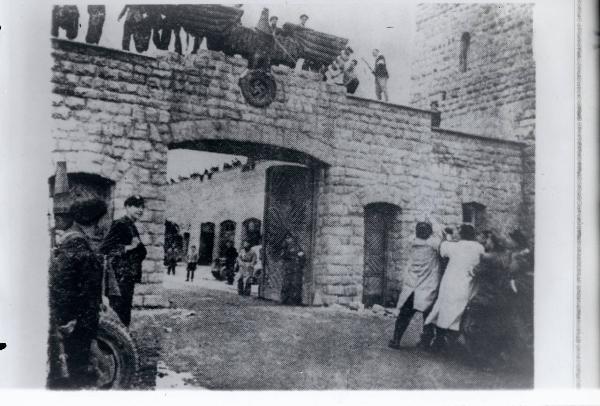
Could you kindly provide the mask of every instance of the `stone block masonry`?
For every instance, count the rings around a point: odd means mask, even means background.
[[[536,72],[533,45],[533,5],[528,4],[421,4],[417,6],[415,49],[419,51],[412,57],[411,104],[426,108],[436,101],[443,118],[442,127],[486,135],[490,137],[523,141],[528,145],[524,150],[523,173],[523,225],[533,236],[535,157],[535,78]]]
[[[142,194],[147,200],[147,209],[140,226],[143,240],[149,248],[149,255],[143,265],[143,283],[137,286],[135,304],[142,306],[158,306],[166,303],[161,295],[162,259],[165,214],[167,209],[166,174],[167,153],[170,148],[188,148],[238,154],[246,148],[268,147],[273,150],[302,154],[318,164],[318,189],[316,196],[316,223],[312,264],[312,305],[361,302],[363,290],[365,209],[366,204],[381,202],[396,205],[400,210],[400,251],[386,275],[387,298],[397,295],[416,221],[428,217],[447,223],[460,224],[463,203],[477,202],[485,206],[488,228],[505,233],[520,224],[524,192],[522,188],[523,143],[431,128],[431,111],[367,100],[346,95],[343,88],[321,82],[317,75],[278,67],[273,68],[278,86],[276,100],[266,108],[252,107],[245,102],[236,81],[247,65],[245,60],[207,51],[194,56],[181,57],[176,55],[154,58],[62,40],[53,40],[53,161],[67,161],[68,171],[98,174],[114,181],[113,204],[115,217],[123,215],[123,200],[132,193]]]

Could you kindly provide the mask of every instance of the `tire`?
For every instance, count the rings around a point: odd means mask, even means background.
[[[101,313],[96,341],[92,346],[93,357],[98,371],[98,380],[97,384],[98,388],[107,389],[125,389],[130,388],[137,369],[137,354],[135,346],[131,337],[127,329],[122,323],[114,311],[110,310]]]
[[[240,78],[239,83],[242,93],[248,103],[256,107],[265,107],[272,103],[275,98],[276,92],[276,83],[272,76],[272,75],[260,70],[253,70],[248,72],[246,76]]]

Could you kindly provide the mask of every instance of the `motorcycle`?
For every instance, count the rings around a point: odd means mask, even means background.
[[[238,270],[237,262],[233,267],[227,267],[225,258],[222,257],[215,260],[212,267],[211,272],[215,279],[222,281],[226,280],[229,285],[233,284],[235,274]]]

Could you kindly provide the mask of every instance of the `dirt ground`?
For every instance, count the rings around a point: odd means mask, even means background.
[[[194,283],[184,282],[182,272],[166,278],[165,292],[173,308],[165,311],[145,311],[136,313],[133,329],[138,342],[152,341],[154,345],[143,345],[152,360],[143,360],[137,387],[151,387],[152,373],[158,373],[158,382],[170,382],[166,387],[178,388],[239,389],[408,389],[531,388],[533,383],[531,374],[508,372],[484,372],[443,356],[420,351],[414,348],[419,332],[419,319],[413,321],[403,343],[405,350],[393,350],[386,347],[394,326],[394,317],[368,312],[359,313],[344,309],[301,307],[288,307],[251,297],[238,297],[231,286],[212,280],[209,274],[204,275],[201,270]],[[160,364],[157,372],[156,363],[151,366],[160,347]],[[155,346],[158,335],[162,336],[162,343]]]

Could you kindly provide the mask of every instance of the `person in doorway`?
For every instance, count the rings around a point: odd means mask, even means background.
[[[165,264],[167,267],[167,275],[171,274],[175,275],[176,271],[177,261],[177,254],[175,248],[172,246],[170,246],[165,254]]]
[[[103,263],[92,247],[90,237],[94,235],[98,222],[107,211],[107,207],[103,200],[94,199],[73,202],[69,211],[75,223],[62,235],[51,262],[49,276],[49,293],[50,327],[48,387],[55,389],[79,389],[93,386],[97,377],[95,370],[91,364],[91,349],[92,341],[97,335],[102,294]]]
[[[233,245],[233,241],[227,240],[225,244],[225,248],[223,254],[224,259],[225,273],[227,284],[233,285],[235,274],[235,268],[238,255],[237,251]]]
[[[448,345],[454,345],[458,336],[462,316],[468,302],[471,297],[473,289],[472,281],[474,268],[479,263],[481,254],[485,251],[483,246],[475,240],[475,230],[471,225],[463,224],[459,230],[460,241],[454,242],[444,241],[440,247],[440,255],[449,259],[447,268],[442,278],[437,299],[430,314],[426,319],[425,324],[433,323],[436,327],[435,337],[432,347],[436,350],[445,350]]]
[[[308,15],[304,14],[302,14],[299,18],[299,24],[301,27],[305,27],[307,22],[309,18]]]
[[[129,326],[131,319],[131,311],[135,284],[141,282],[142,268],[142,263],[147,253],[145,246],[141,241],[139,233],[135,223],[143,216],[145,205],[143,197],[135,195],[126,199],[124,203],[126,214],[125,216],[113,222],[101,246],[101,252],[107,255],[117,280],[121,296],[114,298],[110,304],[125,326]]]
[[[375,59],[375,65],[373,70],[373,74],[375,78],[375,90],[376,96],[378,100],[388,101],[387,82],[389,78],[389,74],[387,69],[386,60],[384,56],[378,49],[374,49],[372,54]]]
[[[244,296],[250,296],[254,267],[257,261],[257,257],[255,252],[251,248],[250,241],[245,240],[241,249],[237,260],[239,268],[238,285],[238,294]]]
[[[302,302],[302,288],[303,274],[305,263],[305,254],[292,234],[288,232],[284,240],[280,256],[283,264],[283,284],[281,294],[281,300],[282,304],[293,305],[300,305]]]
[[[195,271],[197,267],[198,258],[198,254],[196,250],[196,246],[191,246],[190,251],[187,256],[186,260],[187,264],[186,268],[187,272],[186,275],[186,281],[190,281],[193,282],[194,276]]]
[[[424,321],[427,318],[437,296],[440,281],[439,250],[441,237],[433,235],[432,224],[425,222],[419,222],[416,226],[415,238],[412,244],[409,264],[404,273],[402,290],[398,300],[397,307],[399,314],[395,324],[393,339],[389,343],[390,348],[399,349],[402,337],[412,318],[418,312],[422,312]],[[423,349],[428,349],[434,337],[434,326],[430,324],[424,326],[420,341],[417,346]]]

